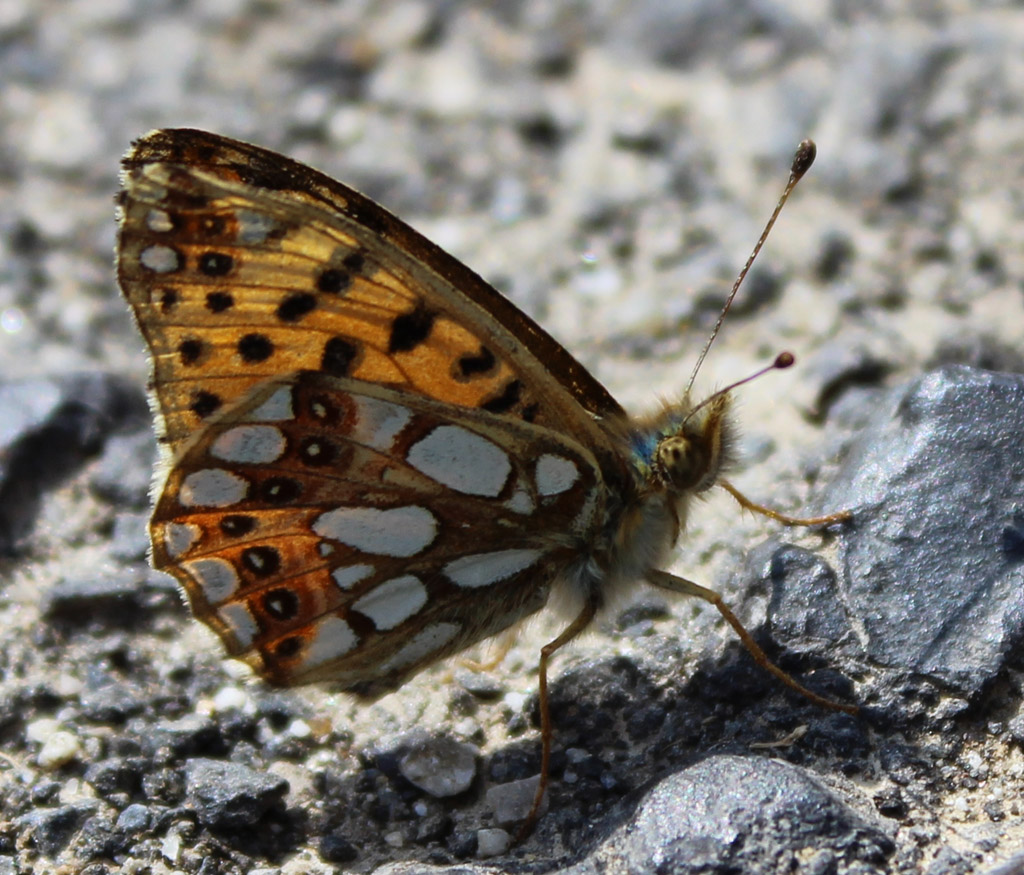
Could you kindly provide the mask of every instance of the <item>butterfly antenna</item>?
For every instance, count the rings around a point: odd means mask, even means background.
[[[683,425],[702,409],[720,397],[743,385],[756,379],[773,370],[785,369],[795,364],[795,358],[791,352],[780,352],[772,363],[741,379],[714,392],[693,408],[686,416],[683,421]]]
[[[814,162],[816,155],[816,146],[813,140],[805,139],[799,145],[791,165],[789,180],[777,204],[744,266],[736,279],[721,311],[715,326],[704,346],[692,372],[686,390],[688,395],[692,388],[694,382],[710,348],[718,335],[727,314],[740,287],[773,227],[784,205],[797,184]],[[747,382],[751,377],[739,382]]]

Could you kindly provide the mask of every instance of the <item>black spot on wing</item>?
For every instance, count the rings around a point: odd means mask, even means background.
[[[213,237],[220,237],[224,235],[226,224],[224,218],[220,216],[208,215],[201,218],[198,224],[198,229],[201,235],[208,238]]]
[[[365,260],[364,255],[360,252],[353,252],[344,258],[342,261],[343,266],[353,274],[358,274],[362,273],[365,267]]]
[[[255,530],[257,523],[256,519],[252,516],[237,514],[233,514],[221,518],[219,525],[221,531],[224,536],[233,538],[242,537],[250,533]]]
[[[522,393],[522,382],[516,378],[508,382],[500,394],[493,397],[481,404],[481,408],[490,412],[498,414],[506,413],[513,409],[520,400]]]
[[[297,635],[293,635],[282,639],[274,644],[273,651],[277,659],[286,660],[295,657],[302,650],[304,643],[303,637]]]
[[[303,463],[310,467],[325,467],[333,464],[338,457],[339,453],[338,446],[333,442],[321,437],[308,437],[303,440],[298,449],[298,454]]]
[[[263,545],[247,548],[241,552],[241,560],[244,567],[256,577],[268,577],[277,573],[281,567],[281,558],[279,553],[275,548]]]
[[[496,359],[493,353],[485,346],[481,346],[477,354],[467,354],[460,357],[456,363],[456,377],[467,380],[491,372],[496,364]]]
[[[162,314],[167,315],[171,313],[175,308],[179,301],[179,296],[177,290],[172,288],[165,288],[161,290],[159,297],[159,307]]]
[[[184,366],[190,366],[196,364],[202,355],[203,349],[203,345],[202,341],[196,338],[188,338],[183,340],[179,343],[178,350],[180,362]]]
[[[194,393],[190,408],[195,415],[200,419],[204,419],[210,416],[220,408],[222,404],[220,397],[213,393],[205,390],[199,390]]]
[[[261,484],[259,493],[263,500],[272,505],[284,505],[295,501],[302,493],[302,485],[297,479],[288,477],[272,477],[267,479]]]
[[[234,298],[230,293],[222,291],[215,291],[207,294],[206,299],[206,306],[209,311],[214,314],[223,312],[231,308],[234,304]]]
[[[316,296],[311,293],[296,293],[283,300],[278,307],[276,314],[278,319],[283,322],[296,322],[304,316],[316,308]]]
[[[340,294],[348,289],[351,284],[351,277],[350,273],[344,270],[336,268],[327,268],[322,271],[317,278],[316,286],[318,291],[328,294]]]
[[[237,343],[237,349],[242,360],[248,363],[256,363],[264,361],[274,353],[274,343],[265,335],[258,333],[251,333],[243,336]]]
[[[297,616],[300,605],[299,599],[291,589],[280,587],[276,587],[264,594],[261,598],[262,605],[267,614],[275,620],[283,622],[293,619]]]
[[[351,372],[353,365],[359,357],[360,349],[355,341],[341,337],[332,337],[324,346],[324,350],[321,361],[321,371],[334,376],[346,376]]]
[[[212,251],[206,252],[199,256],[198,265],[200,272],[207,276],[214,277],[222,277],[230,273],[234,266],[234,260],[232,256],[225,253]]]
[[[421,301],[413,310],[397,317],[392,324],[388,350],[391,353],[411,351],[424,342],[429,336],[436,318],[436,314],[426,309]]]

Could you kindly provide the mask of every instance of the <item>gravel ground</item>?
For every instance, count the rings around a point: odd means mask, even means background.
[[[987,873],[1024,871],[1021,561],[1024,557],[1024,345],[1024,9],[1007,4],[556,2],[504,3],[0,0],[0,863],[0,872],[281,873],[472,871]],[[722,591],[779,661],[817,689],[866,706],[859,719],[825,712],[788,694],[756,667],[711,608],[642,589],[554,662],[556,753],[549,810],[529,840],[509,848],[517,792],[538,767],[535,690],[538,649],[560,622],[546,614],[525,628],[498,669],[481,674],[456,664],[429,671],[371,707],[324,689],[271,691],[222,658],[214,637],[189,618],[172,582],[145,565],[148,481],[155,452],[144,399],[147,361],[111,270],[119,160],[132,139],[157,126],[204,128],[286,152],[364,191],[481,273],[561,340],[633,412],[680,392],[731,282],[780,192],[795,145],[809,135],[820,157],[788,206],[701,374],[703,390],[738,379],[786,348],[798,364],[741,390],[744,467],[733,479],[750,495],[785,510],[854,508],[853,526],[784,538],[717,492],[698,508],[673,570]]]

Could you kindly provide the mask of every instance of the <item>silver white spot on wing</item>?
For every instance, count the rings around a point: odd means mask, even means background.
[[[357,646],[359,638],[346,621],[336,616],[330,615],[315,622],[312,640],[305,649],[302,662],[303,668],[313,667],[341,657]]]
[[[508,578],[536,563],[542,552],[538,549],[509,549],[500,551],[463,556],[446,564],[442,572],[459,587],[474,588],[486,586]]]
[[[167,211],[151,208],[147,213],[145,220],[147,229],[156,233],[165,233],[174,229],[173,223]]]
[[[562,493],[569,489],[579,479],[580,473],[576,463],[564,457],[552,454],[544,454],[538,458],[535,468],[535,477],[538,491],[540,495],[545,497]]]
[[[202,589],[205,597],[211,604],[217,604],[232,596],[238,588],[239,578],[236,570],[230,562],[217,558],[204,558],[183,562],[182,567],[189,572]]]
[[[490,440],[463,427],[452,425],[440,425],[410,448],[405,459],[410,465],[437,482],[464,494],[494,497],[501,492],[513,467],[506,452]]]
[[[158,274],[176,272],[182,267],[182,256],[174,249],[165,245],[154,244],[142,250],[139,257],[140,264],[145,268]]]
[[[293,390],[291,386],[281,386],[262,402],[259,407],[250,412],[247,418],[254,422],[262,422],[285,421],[294,419],[293,396]]]
[[[231,602],[218,609],[219,615],[237,641],[241,648],[248,649],[259,632],[259,626],[245,603],[239,602]]]
[[[516,489],[512,497],[505,502],[503,506],[507,509],[515,513],[523,515],[528,515],[534,512],[535,508],[535,503],[530,493],[521,487]]]
[[[170,559],[176,559],[190,550],[198,541],[201,535],[201,529],[196,524],[171,522],[163,525],[163,545]]]
[[[202,469],[187,475],[182,482],[178,498],[181,505],[185,507],[227,507],[238,503],[246,497],[250,485],[247,480],[231,472],[221,469]]]
[[[411,411],[406,407],[366,396],[352,395],[356,410],[356,415],[349,437],[355,442],[374,449],[385,451],[390,449],[395,437],[408,423],[412,417]]]
[[[449,622],[439,622],[427,626],[417,633],[391,657],[383,661],[379,667],[381,675],[413,664],[439,651],[460,633],[461,625]]]
[[[356,565],[340,567],[335,569],[331,572],[331,576],[337,586],[343,590],[348,590],[356,583],[364,579],[375,571],[374,566],[366,564],[358,564]]]
[[[247,244],[259,244],[265,242],[268,236],[279,227],[277,221],[271,216],[264,213],[241,209],[234,213],[238,223],[238,241]]]
[[[221,434],[215,439],[210,448],[210,454],[220,460],[237,463],[258,465],[271,463],[281,458],[288,446],[284,435],[279,428],[268,425],[240,425],[231,428]]]
[[[419,611],[427,601],[427,591],[421,581],[413,575],[405,575],[379,584],[352,604],[352,609],[370,618],[378,630],[386,630],[394,628]]]
[[[313,531],[322,537],[337,541],[367,553],[396,557],[409,557],[418,554],[434,541],[438,532],[438,520],[425,508],[414,505],[389,509],[382,509],[363,507],[341,507],[321,514],[312,525]]]

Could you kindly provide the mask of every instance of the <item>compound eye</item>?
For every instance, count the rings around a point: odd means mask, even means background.
[[[672,436],[664,439],[657,445],[656,456],[657,465],[662,478],[676,490],[692,489],[702,478],[707,465],[700,462],[701,453],[697,451],[697,447],[690,439],[680,436]]]

